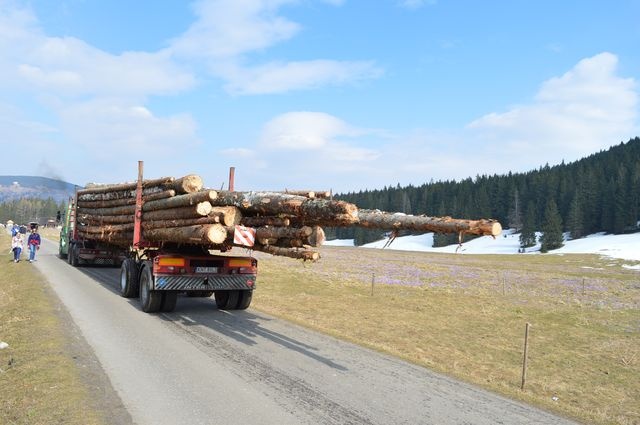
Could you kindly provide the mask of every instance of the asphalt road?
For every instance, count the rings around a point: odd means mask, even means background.
[[[98,267],[73,268],[57,256],[57,245],[45,240],[34,264],[45,276],[95,355],[133,422],[139,425],[184,424],[551,424],[569,424],[573,422],[434,373],[420,367],[316,333],[252,310],[229,312],[217,310],[213,299],[179,297],[176,312],[147,315],[140,310],[137,299],[127,300],[118,295],[119,269]],[[259,286],[254,296],[260,296]]]

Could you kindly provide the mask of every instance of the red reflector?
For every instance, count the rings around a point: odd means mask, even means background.
[[[251,280],[247,280],[246,282],[247,286],[251,287],[252,285],[253,287],[254,282]]]

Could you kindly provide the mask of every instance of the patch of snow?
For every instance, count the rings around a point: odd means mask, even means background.
[[[433,234],[429,233],[417,236],[405,236],[396,238],[386,249],[410,251],[456,253],[471,254],[518,254],[520,234],[511,229],[505,229],[503,233],[495,238],[488,236],[480,237],[463,243],[461,247],[456,244],[443,247],[433,248]],[[572,240],[567,240],[561,248],[551,251],[545,255],[554,254],[558,255],[567,254],[596,254],[607,257],[640,262],[640,233],[617,235],[605,234],[601,232],[583,238]],[[353,246],[353,240],[328,240],[325,245],[342,246]],[[363,245],[364,248],[380,249],[389,241],[386,239]],[[540,246],[539,242],[534,246],[525,250],[525,254],[539,254]],[[640,270],[640,265],[625,265],[628,269]],[[537,232],[536,235],[539,240],[541,233]]]
[[[323,245],[328,246],[354,246],[354,240],[352,239],[333,239],[335,240],[330,240],[326,241]]]

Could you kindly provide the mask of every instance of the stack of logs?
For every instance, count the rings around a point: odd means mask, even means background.
[[[179,244],[198,245],[210,249],[229,250],[234,244],[234,233],[237,225],[255,228],[255,243],[252,249],[272,254],[317,261],[319,254],[310,248],[321,246],[325,239],[322,226],[338,227],[353,226],[391,230],[408,230],[497,236],[501,230],[500,224],[493,220],[461,220],[444,217],[413,216],[358,209],[354,204],[330,199],[330,192],[291,191],[277,192],[235,192],[204,189],[202,179],[194,174],[177,179],[170,177],[142,181],[142,239],[159,244]],[[77,192],[78,233],[82,237],[121,246],[131,246],[133,237],[137,182],[114,185],[89,185]]]

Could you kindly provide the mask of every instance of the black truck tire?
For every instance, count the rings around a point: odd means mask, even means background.
[[[215,298],[218,309],[225,310],[231,310],[236,309],[240,295],[240,291],[236,290],[229,290],[225,291],[215,291]]]
[[[135,260],[127,257],[122,263],[120,277],[120,295],[125,298],[134,298],[139,296],[138,266]]]
[[[177,297],[178,293],[176,292],[167,292],[162,292],[162,299],[160,309],[161,312],[171,312],[175,309],[177,301]]]
[[[74,267],[78,267],[79,263],[78,254],[76,246],[75,245],[69,248],[69,264],[70,264]]]
[[[143,312],[149,313],[158,312],[161,306],[162,300],[162,293],[158,291],[153,290],[153,277],[150,266],[143,266],[140,275],[140,301]]]
[[[237,292],[239,292],[239,296],[237,304],[235,308],[239,310],[244,310],[248,308],[251,303],[253,290],[241,290]]]

